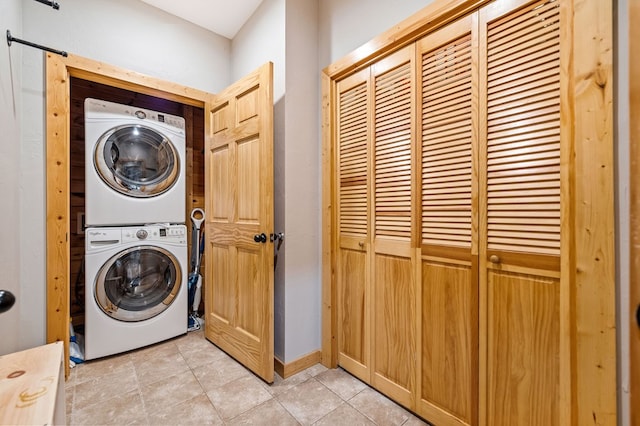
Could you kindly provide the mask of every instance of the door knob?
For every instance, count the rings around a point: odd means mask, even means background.
[[[15,297],[10,291],[4,290],[0,290],[0,313],[3,313],[11,309],[15,302]]]
[[[254,241],[258,243],[266,243],[267,239],[267,237],[265,233],[260,233],[262,234],[258,234],[254,235]]]
[[[496,255],[491,255],[489,259],[492,263],[496,264],[500,263],[500,257]]]

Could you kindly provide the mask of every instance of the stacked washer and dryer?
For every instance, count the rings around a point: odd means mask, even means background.
[[[85,99],[85,359],[89,360],[119,353],[149,345],[187,332],[187,236],[185,224],[185,122],[183,118],[153,111],[94,99]]]

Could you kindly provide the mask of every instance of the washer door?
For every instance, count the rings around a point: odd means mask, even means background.
[[[123,125],[111,129],[102,135],[95,146],[94,155],[94,166],[101,179],[110,187],[116,191],[125,195],[137,198],[145,198],[159,195],[169,190],[177,181],[179,176],[180,164],[177,149],[166,136],[151,128],[141,125]]]
[[[98,273],[94,285],[96,302],[105,314],[120,321],[131,322],[143,321],[158,315],[169,307],[176,297],[182,284],[182,272],[177,259],[172,253],[160,247],[152,246],[138,246],[124,250],[113,256],[104,264]]]

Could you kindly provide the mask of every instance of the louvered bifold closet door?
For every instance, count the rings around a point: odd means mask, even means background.
[[[536,424],[559,425],[560,347],[560,239],[561,235],[560,170],[561,123],[560,96],[561,73],[560,24],[561,15],[560,0],[544,0],[535,2],[501,1],[483,8],[480,21],[480,47],[486,55],[481,62],[481,138],[486,143],[481,151],[481,170],[482,204],[480,268],[482,293],[485,297],[487,317],[483,319],[486,353],[485,389],[480,389],[481,405],[487,404],[481,423],[492,425]]]
[[[372,65],[373,119],[373,204],[372,208],[374,244],[372,275],[372,381],[373,385],[408,407],[415,406],[416,326],[414,255],[412,240],[417,209],[412,208],[413,181],[412,177],[415,154],[412,141],[415,123],[415,91],[414,46],[411,45]]]
[[[473,103],[473,79],[477,77],[477,43],[476,32],[472,33],[472,22],[477,22],[477,15],[467,17],[429,35],[418,42],[417,46],[421,69],[420,82],[421,103],[419,113],[421,124],[421,254],[421,371],[419,375],[419,395],[418,412],[438,424],[477,424],[478,331],[477,218],[476,132],[477,124],[477,102]]]
[[[370,378],[369,367],[370,304],[369,275],[370,263],[368,256],[370,245],[370,175],[370,125],[371,121],[370,104],[370,72],[368,68],[337,83],[337,135],[337,171],[338,241],[337,261],[338,363],[357,377],[368,382]]]

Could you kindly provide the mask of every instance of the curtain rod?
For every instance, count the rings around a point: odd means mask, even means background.
[[[59,10],[60,7],[58,3],[54,1],[44,0],[35,0],[38,2],[49,6],[56,10]]]
[[[17,38],[12,36],[10,30],[6,30],[7,43],[10,47],[13,41],[14,42],[22,44],[39,49],[53,53],[58,54],[66,58],[68,55],[66,51],[63,51],[54,49]]]

